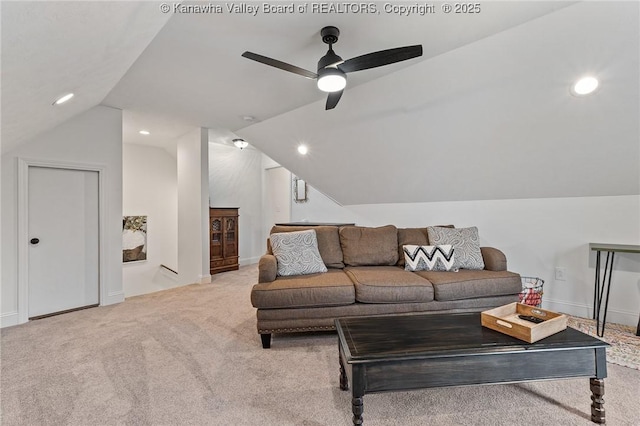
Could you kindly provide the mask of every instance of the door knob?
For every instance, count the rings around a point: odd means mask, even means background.
[[[30,241],[31,244],[35,245],[39,243],[41,241],[37,238],[32,238]]]

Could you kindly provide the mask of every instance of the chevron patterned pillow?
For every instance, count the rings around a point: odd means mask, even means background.
[[[404,245],[403,248],[405,260],[405,270],[410,271],[430,270],[437,271],[452,271],[454,264],[454,249],[452,245],[427,246],[409,245]]]

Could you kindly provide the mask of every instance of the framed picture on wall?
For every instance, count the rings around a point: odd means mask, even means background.
[[[122,233],[123,261],[124,263],[141,261],[145,261],[147,258],[147,216],[123,216],[123,229]]]

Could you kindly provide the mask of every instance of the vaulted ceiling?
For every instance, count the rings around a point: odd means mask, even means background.
[[[278,153],[280,163],[342,204],[365,204],[496,199],[640,195],[640,106],[639,65],[640,43],[638,2],[585,2],[571,6],[350,89],[335,111],[324,112],[322,100],[242,130],[238,133],[264,151]],[[600,81],[600,88],[589,96],[577,97],[570,95],[571,84],[584,75],[595,75]],[[303,158],[295,151],[298,144],[306,144],[310,152]]]
[[[385,11],[383,2],[375,2],[378,13],[256,13],[228,12],[229,2],[202,2],[222,6],[220,13],[181,13],[177,7],[164,14],[160,2],[2,2],[2,152],[99,103],[124,110],[124,140],[164,145],[194,127],[220,129],[219,135],[238,135],[343,204],[638,193],[638,5],[634,2],[482,2],[480,14],[444,14],[438,1],[433,14],[400,15]],[[336,110],[324,111],[324,96],[311,81],[240,57],[246,49],[314,71],[318,59],[327,51],[318,33],[326,24],[340,27],[341,37],[333,49],[344,58],[403,45],[423,44],[423,57],[381,68],[350,74],[346,92]],[[572,98],[567,92],[572,80],[585,73],[598,73],[603,87],[590,99]],[[77,94],[65,107],[51,107],[54,99],[69,90]],[[309,144],[310,154],[302,159],[294,150],[299,143]],[[143,139],[136,133],[142,126],[152,132],[153,138]],[[600,168],[599,179],[586,171]]]
[[[157,5],[147,2],[60,2],[2,1],[0,5],[1,23],[1,52],[2,152],[7,152],[23,142],[102,102],[107,95],[118,83],[170,17],[157,13]],[[58,98],[69,92],[75,93],[75,98],[63,106],[55,107],[51,104]]]

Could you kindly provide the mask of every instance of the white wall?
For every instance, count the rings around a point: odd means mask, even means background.
[[[123,215],[147,215],[147,260],[142,262],[123,263],[123,286],[126,297],[157,291],[177,286],[179,282],[178,276],[159,266],[163,264],[174,270],[178,270],[178,219],[177,168],[176,159],[163,149],[144,145],[124,144],[123,149]]]
[[[207,194],[208,190],[208,163],[208,133],[206,129],[197,129],[180,138],[177,142],[178,213],[178,265],[179,279],[182,284],[210,282],[211,278],[209,271],[208,218]]]
[[[263,207],[265,228],[268,232],[275,223],[287,223],[291,221],[291,214],[292,194],[291,188],[292,182],[292,176],[290,172],[283,167],[278,167],[266,169],[263,175],[264,185],[264,209]]]
[[[106,281],[100,284],[106,286],[106,299],[101,301],[102,304],[118,303],[124,299],[122,283],[122,240],[122,114],[120,110],[102,106],[97,106],[36,137],[12,150],[2,155],[2,207],[2,264],[1,303],[0,307],[2,326],[17,324],[18,297],[17,220],[17,165],[19,157],[41,160],[104,166],[104,194],[106,221],[106,232],[103,236],[106,249],[106,258],[103,263],[106,267],[105,275]]]
[[[588,247],[589,242],[627,244],[637,244],[640,238],[640,196],[600,197],[494,200],[422,203],[328,206],[330,201],[310,197],[309,203],[296,206],[292,220],[351,221],[364,226],[377,226],[393,224],[399,227],[421,227],[439,224],[453,224],[457,227],[478,226],[482,245],[499,248],[506,254],[509,269],[522,275],[540,277],[545,281],[543,303],[547,308],[585,317],[591,317],[595,269],[595,253],[590,253]],[[616,257],[607,320],[636,326],[640,313],[640,255],[618,253]],[[555,267],[567,268],[566,281],[555,281]]]
[[[303,203],[292,202],[291,207],[292,217],[292,221],[324,222],[335,223],[359,223],[365,221],[365,218],[356,219],[356,215],[354,211],[339,204],[312,186],[308,184],[308,201]],[[292,191],[290,188],[289,195]]]
[[[262,153],[250,147],[241,150],[235,147],[216,143],[209,143],[209,206],[214,207],[239,207],[239,260],[241,265],[256,263],[265,250],[262,207]]]

